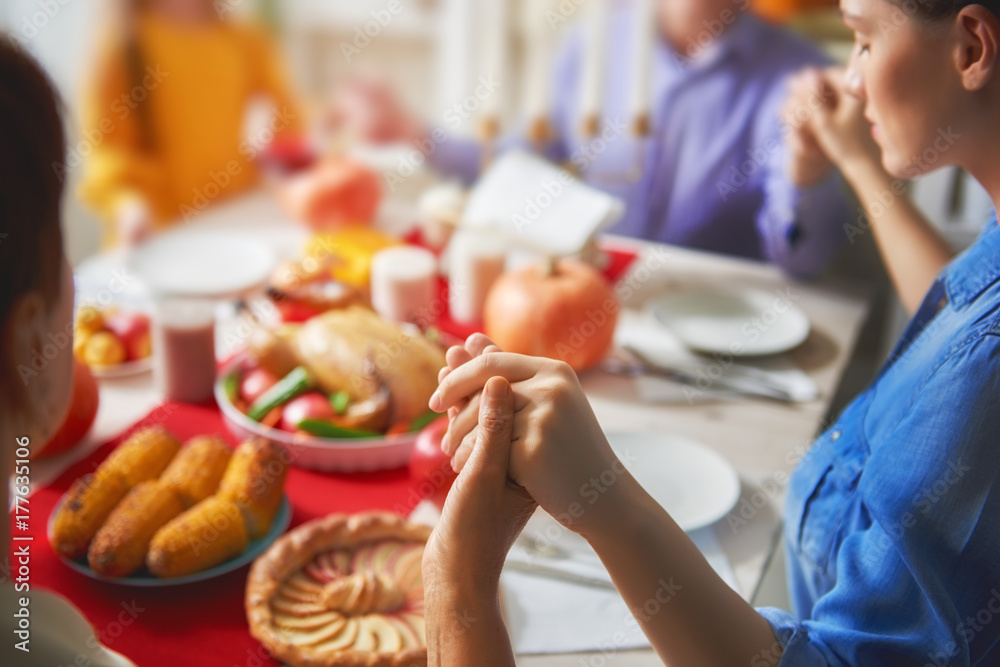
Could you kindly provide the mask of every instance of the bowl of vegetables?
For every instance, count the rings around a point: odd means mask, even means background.
[[[427,400],[437,384],[437,371],[443,363],[443,350],[417,333],[407,332],[380,320],[371,311],[350,309],[323,314],[304,324],[277,331],[263,331],[249,342],[248,349],[228,361],[219,372],[214,395],[230,431],[239,439],[261,436],[283,445],[289,451],[292,465],[319,470],[353,472],[406,466],[418,432],[439,415],[427,409]]]
[[[384,433],[343,424],[351,402],[346,392],[328,394],[317,388],[305,367],[299,366],[281,379],[254,364],[251,356],[244,352],[228,362],[221,371],[215,387],[215,397],[230,432],[239,440],[254,437],[263,437],[283,445],[288,451],[293,465],[317,470],[349,472],[393,468],[406,465],[419,431],[439,414],[429,411],[415,419],[392,424]]]

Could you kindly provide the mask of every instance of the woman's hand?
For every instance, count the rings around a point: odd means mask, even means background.
[[[525,490],[507,479],[514,414],[514,397],[510,386],[504,378],[492,378],[485,386],[479,400],[477,437],[466,463],[448,495],[440,521],[428,541],[423,558],[423,578],[426,603],[428,656],[430,665],[477,664],[514,664],[509,642],[498,606],[499,577],[507,553],[537,505]]]
[[[456,470],[464,470],[477,438],[480,397],[476,395],[491,377],[505,377],[511,384],[514,394],[513,444],[510,455],[510,478],[524,488],[547,511],[567,527],[586,536],[588,528],[614,516],[602,517],[604,508],[611,508],[615,503],[599,503],[625,473],[625,469],[609,445],[585,396],[575,373],[567,364],[548,359],[503,353],[485,336],[477,334],[470,337],[465,346],[455,346],[448,351],[448,368],[441,372],[441,383],[430,405],[437,410],[448,409],[451,421],[441,447],[452,459]]]
[[[507,552],[537,506],[526,490],[508,479],[514,420],[514,395],[506,379],[499,377],[489,380],[477,402],[478,425],[475,442],[470,442],[467,460],[449,493],[443,509],[441,521],[428,542],[424,557],[425,576],[430,575],[442,582],[457,579],[484,585],[496,584]]]
[[[864,101],[852,93],[852,84],[846,79],[847,71],[841,68],[830,68],[825,70],[807,69],[792,79],[790,84],[791,96],[799,106],[807,104],[810,114],[801,113],[796,119],[804,117],[803,126],[814,140],[817,147],[849,178],[857,169],[859,165],[881,164],[881,152],[871,135],[871,126],[864,116]]]

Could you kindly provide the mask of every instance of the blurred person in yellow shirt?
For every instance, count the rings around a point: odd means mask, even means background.
[[[154,231],[179,220],[187,220],[211,204],[254,186],[259,180],[254,158],[274,138],[294,137],[301,132],[303,120],[270,37],[260,29],[225,19],[232,7],[207,0],[116,0],[115,32],[103,46],[92,80],[87,87],[82,109],[83,139],[66,160],[72,166],[75,156],[85,167],[79,194],[106,222],[105,245],[136,244]],[[250,137],[244,136],[244,124],[249,105],[257,98],[269,98],[273,108],[266,124]]]

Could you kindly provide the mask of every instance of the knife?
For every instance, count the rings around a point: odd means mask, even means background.
[[[726,389],[743,394],[789,404],[796,402],[790,392],[771,383],[766,383],[759,380],[742,377],[721,375],[717,378],[710,378],[713,387],[720,389]],[[683,384],[691,386],[697,386],[700,379],[695,373],[677,368],[661,365],[651,360],[645,355],[633,347],[627,345],[622,348],[639,362],[646,373],[656,375]]]

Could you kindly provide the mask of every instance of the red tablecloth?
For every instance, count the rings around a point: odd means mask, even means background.
[[[88,618],[102,644],[125,655],[141,667],[164,665],[260,666],[277,664],[249,633],[244,612],[243,599],[248,566],[207,581],[173,587],[141,588],[98,582],[69,568],[57,557],[49,545],[44,526],[54,506],[76,478],[92,471],[133,429],[160,422],[182,441],[197,435],[217,433],[235,446],[216,407],[167,403],[154,411],[129,430],[66,470],[54,483],[35,492],[30,499],[32,545],[31,586],[57,591],[78,607]],[[420,500],[405,468],[372,473],[334,474],[292,468],[284,487],[293,507],[292,527],[314,518],[337,512],[345,513],[381,509],[407,514]],[[623,275],[637,256],[633,251],[602,247],[610,259],[603,273],[611,283]],[[479,328],[455,323],[444,312],[437,324],[443,331],[463,339]],[[447,303],[446,283],[441,280],[442,300]],[[25,535],[25,531],[16,531],[12,517],[12,535]]]
[[[138,588],[95,581],[67,567],[53,552],[46,537],[45,524],[56,502],[76,478],[93,470],[128,433],[100,447],[91,455],[70,467],[52,485],[37,490],[30,498],[31,524],[29,532],[12,528],[12,535],[33,535],[30,585],[56,591],[66,597],[86,615],[102,643],[126,656],[141,667],[163,665],[259,666],[277,664],[249,633],[243,607],[244,587],[249,565],[208,581],[173,587]],[[350,474],[323,473],[293,468],[288,475],[285,489],[293,508],[292,526],[329,513],[381,509],[407,513],[419,500],[405,468],[372,473]],[[217,408],[167,403],[138,423],[136,427],[160,422],[183,441],[195,435],[216,433],[236,445],[225,428]]]

